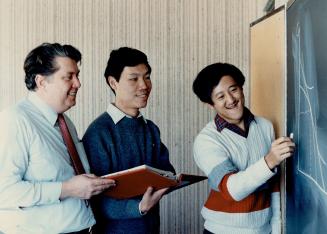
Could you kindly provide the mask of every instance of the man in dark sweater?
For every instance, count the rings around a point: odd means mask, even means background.
[[[115,94],[115,102],[109,105],[107,110],[91,123],[86,132],[83,138],[84,146],[88,157],[92,172],[99,176],[127,169],[144,164],[164,170],[175,172],[175,171],[169,160],[168,148],[161,142],[159,129],[153,122],[143,117],[138,109],[146,107],[148,98],[150,94],[152,86],[150,78],[151,68],[148,62],[147,57],[144,53],[138,50],[126,47],[123,47],[111,52],[104,75],[107,83]],[[97,222],[96,233],[114,234],[152,234],[159,233],[159,201],[167,189],[163,189],[155,191],[150,187],[143,196],[130,199],[119,200],[110,198],[104,195],[98,196],[93,202],[93,206]]]

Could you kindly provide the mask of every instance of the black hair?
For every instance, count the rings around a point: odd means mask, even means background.
[[[136,66],[140,64],[145,64],[148,70],[149,75],[151,72],[151,66],[150,66],[146,55],[142,52],[136,49],[127,47],[121,47],[121,48],[114,50],[111,51],[104,74],[107,83],[110,87],[115,94],[115,92],[114,91],[109,84],[108,79],[109,76],[111,76],[118,82],[119,82],[121,74],[126,66],[131,67]]]
[[[213,90],[219,83],[222,77],[227,76],[231,76],[235,81],[239,87],[243,86],[245,79],[244,75],[242,73],[238,68],[233,65],[226,63],[215,63],[210,65],[209,65],[200,71],[195,79],[193,83],[193,91],[202,102],[207,103],[212,105],[213,103],[211,96]]]
[[[77,63],[81,61],[82,56],[79,50],[74,47],[70,45],[62,45],[58,43],[54,43],[52,44],[48,43],[44,43],[34,49],[29,53],[25,59],[24,63],[25,79],[25,83],[28,90],[35,90],[36,86],[35,78],[37,74],[47,76],[51,75],[56,72],[59,68],[57,66],[55,62],[56,57],[69,57]]]

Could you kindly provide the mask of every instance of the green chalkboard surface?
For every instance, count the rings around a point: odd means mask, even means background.
[[[313,234],[327,233],[327,0],[297,0],[292,3],[287,10],[287,129],[288,133],[293,132],[297,149],[292,159],[288,160],[286,170],[286,233],[291,234],[308,233]]]

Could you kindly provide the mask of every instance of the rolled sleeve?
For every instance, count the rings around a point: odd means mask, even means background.
[[[271,171],[265,161],[263,157],[261,159],[246,169],[230,176],[227,182],[228,191],[229,191],[231,195],[235,200],[239,201],[246,197],[254,191],[263,184],[275,174],[275,172]]]

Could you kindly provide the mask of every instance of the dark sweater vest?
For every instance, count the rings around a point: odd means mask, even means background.
[[[144,164],[165,170],[175,171],[169,161],[169,156],[167,148],[161,142],[159,129],[153,122],[149,120],[145,123],[144,118],[131,118],[125,117],[115,124],[109,114],[105,112],[92,122],[85,134],[83,138],[83,142],[90,164],[91,172],[99,176],[123,170]],[[131,199],[118,200],[99,195],[92,203],[98,226],[101,230],[100,233],[132,234],[141,233],[159,233],[159,206],[154,207],[147,215],[141,216],[139,213],[138,205],[142,197],[138,197]]]

